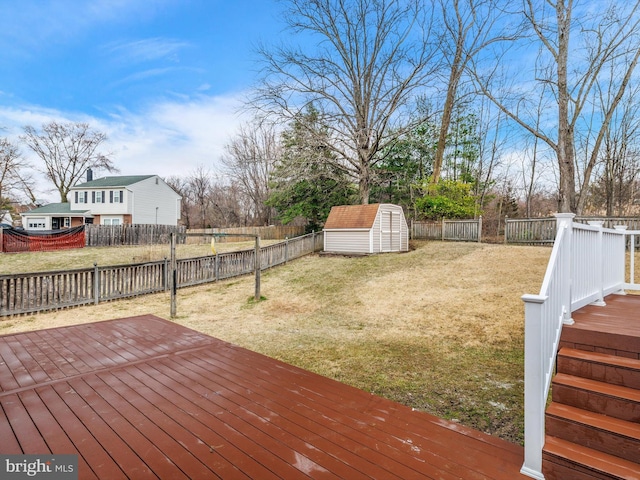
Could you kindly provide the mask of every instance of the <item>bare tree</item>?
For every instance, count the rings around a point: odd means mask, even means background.
[[[60,202],[67,202],[67,196],[70,188],[82,178],[88,168],[103,169],[111,172],[118,171],[108,154],[101,153],[99,149],[107,139],[106,134],[92,129],[85,123],[60,123],[52,121],[43,125],[40,131],[31,126],[24,126],[24,134],[21,139],[42,161],[44,165],[43,173],[54,184],[60,195]]]
[[[269,197],[269,183],[272,172],[281,154],[281,148],[279,138],[279,133],[272,124],[262,123],[249,123],[241,126],[238,132],[225,147],[226,153],[222,159],[228,174],[241,188],[242,193],[250,200],[250,212],[255,224],[261,225],[270,224],[273,216],[272,208],[264,204]]]
[[[441,51],[449,72],[446,87],[446,92],[440,124],[438,141],[433,166],[432,183],[437,183],[440,179],[447,143],[447,138],[451,124],[455,104],[458,99],[460,84],[467,69],[475,57],[490,45],[497,42],[513,41],[520,35],[519,29],[511,27],[511,31],[507,34],[501,31],[500,21],[502,13],[497,0],[439,0],[444,27],[444,31],[440,43]]]
[[[6,138],[0,137],[0,200],[20,195],[22,193],[28,194],[33,188],[33,184],[27,170],[29,165],[21,155],[18,146]]]
[[[200,164],[194,171],[190,173],[186,181],[185,189],[188,193],[187,198],[196,211],[196,216],[199,221],[192,226],[198,225],[201,228],[211,227],[210,223],[208,219],[212,202],[211,196],[213,187],[213,178],[210,170]]]
[[[188,181],[184,178],[176,175],[174,175],[164,178],[165,183],[170,186],[173,190],[181,196],[181,213],[180,217],[182,221],[187,228],[190,228],[192,223],[192,206]]]
[[[264,60],[264,78],[253,102],[266,115],[274,114],[286,122],[293,121],[312,104],[319,113],[320,122],[329,128],[327,147],[332,151],[335,164],[358,182],[360,202],[368,203],[374,165],[381,159],[378,153],[425,119],[415,114],[416,108],[415,96],[423,90],[438,67],[435,44],[438,40],[431,35],[435,12],[432,3],[418,0],[286,0],[286,21],[292,31],[310,35],[316,41],[317,48],[307,46],[304,50],[295,47],[263,48],[259,52]]]
[[[578,12],[574,10],[574,0],[522,0],[522,13],[530,29],[532,38],[540,44],[540,54],[532,78],[519,95],[512,89],[505,93],[490,85],[487,79],[498,73],[498,65],[488,74],[478,64],[473,67],[480,89],[509,117],[530,133],[551,147],[556,154],[559,176],[559,211],[580,213],[584,202],[578,202],[575,162],[576,132],[585,123],[590,123],[585,108],[591,98],[596,81],[605,67],[614,65],[618,74],[607,90],[613,92],[612,100],[605,110],[597,112],[599,127],[594,130],[594,136],[581,189],[587,188],[607,128],[640,58],[640,51],[637,47],[640,30],[639,1],[625,2],[593,3]],[[536,97],[542,94],[541,89],[547,89],[551,95],[549,101],[556,111],[542,122],[536,124]],[[520,79],[524,82],[523,78],[514,74],[512,80]],[[555,132],[549,128],[550,124],[556,126]]]
[[[621,215],[629,213],[634,200],[635,187],[640,176],[640,145],[637,139],[640,132],[640,104],[639,99],[640,87],[636,86],[628,91],[612,121],[612,127],[607,130],[603,140],[603,146],[593,188],[589,188],[589,196],[585,191],[581,191],[581,198],[595,199],[597,206],[606,205],[606,216]],[[601,102],[608,103],[610,96],[602,91]]]

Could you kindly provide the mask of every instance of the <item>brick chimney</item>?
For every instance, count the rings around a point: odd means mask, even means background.
[[[93,179],[93,173],[91,168],[88,168],[87,171],[87,182],[91,182]]]

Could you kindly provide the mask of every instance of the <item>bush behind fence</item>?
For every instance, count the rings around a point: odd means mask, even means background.
[[[31,313],[90,304],[147,294],[168,291],[172,285],[168,258],[160,261],[118,266],[101,266],[63,271],[0,275],[0,316]],[[246,274],[253,273],[256,259],[254,249],[188,259],[177,259],[177,288],[192,286]],[[319,250],[323,249],[323,233],[313,233],[260,248],[260,265],[263,270]]]

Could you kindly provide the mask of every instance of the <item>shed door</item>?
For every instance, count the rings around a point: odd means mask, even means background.
[[[400,251],[400,224],[401,224],[399,212],[383,211],[381,214],[381,251],[385,252]]]

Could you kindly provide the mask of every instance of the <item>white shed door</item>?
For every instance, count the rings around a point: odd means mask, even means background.
[[[383,211],[381,214],[381,250],[385,252],[400,251],[400,234],[401,236],[400,227],[401,221],[399,212]]]

